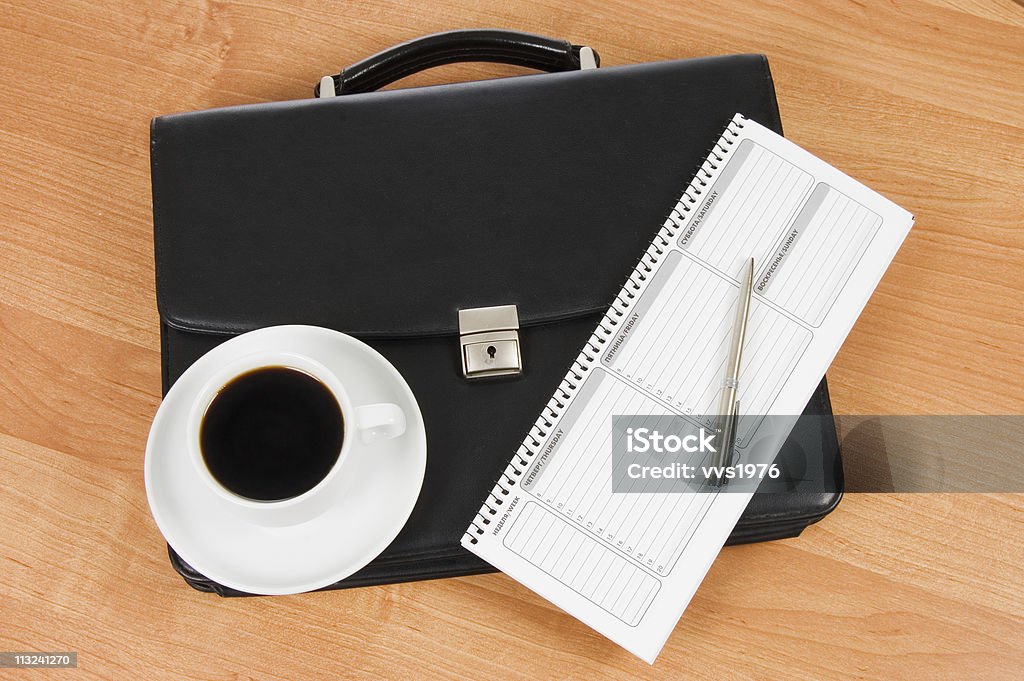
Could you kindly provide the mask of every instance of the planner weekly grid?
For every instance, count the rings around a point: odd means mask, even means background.
[[[749,501],[750,492],[723,493],[707,486],[693,493],[611,491],[612,416],[629,415],[700,418],[713,412],[723,377],[739,288],[737,274],[743,261],[754,256],[757,265],[739,386],[744,414],[799,415],[912,225],[911,214],[766,128],[736,114],[514,456],[462,540],[463,546],[648,662],[654,660]],[[753,426],[738,434],[737,449],[751,437]]]

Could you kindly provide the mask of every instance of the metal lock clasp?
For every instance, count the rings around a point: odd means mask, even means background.
[[[519,374],[523,371],[518,331],[519,327],[517,305],[504,305],[459,310],[459,323],[462,367],[466,379]]]

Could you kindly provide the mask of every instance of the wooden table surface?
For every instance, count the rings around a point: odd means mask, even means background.
[[[306,97],[319,76],[401,40],[448,28],[500,26],[553,35],[597,47],[606,65],[735,52],[764,52],[770,59],[787,136],[915,213],[916,225],[828,373],[836,412],[850,414],[1024,414],[1024,202],[1024,8],[1008,0],[905,0],[861,3],[509,0],[503,3],[443,0],[429,4],[245,1],[111,2],[92,0],[0,2],[0,650],[79,651],[79,671],[22,672],[20,676],[173,677],[445,676],[456,677],[837,677],[1020,678],[1024,658],[1024,495],[848,495],[836,512],[798,538],[724,550],[654,666],[649,667],[506,577],[493,575],[268,599],[224,599],[192,591],[172,570],[146,503],[142,470],[145,436],[160,399],[159,342],[154,292],[148,126],[153,115],[215,106]],[[405,86],[522,73],[512,66],[450,66],[407,79]]]

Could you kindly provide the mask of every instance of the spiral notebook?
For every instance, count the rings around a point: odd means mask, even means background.
[[[766,128],[737,113],[726,128],[489,495],[461,541],[464,547],[643,659],[653,663],[749,500],[750,492],[613,493],[611,487],[612,415],[711,415],[721,383],[742,262],[754,256],[756,267],[740,387],[744,414],[799,415],[911,227],[913,215]]]

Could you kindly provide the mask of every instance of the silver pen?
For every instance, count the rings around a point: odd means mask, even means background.
[[[713,473],[710,482],[716,487],[725,484],[726,480],[721,471],[725,467],[731,465],[736,436],[736,429],[739,412],[738,392],[742,353],[745,341],[746,328],[749,315],[753,287],[754,259],[751,258],[745,262],[741,273],[739,297],[732,337],[718,414],[717,430],[719,446],[712,459],[712,468],[717,467],[718,473]]]

